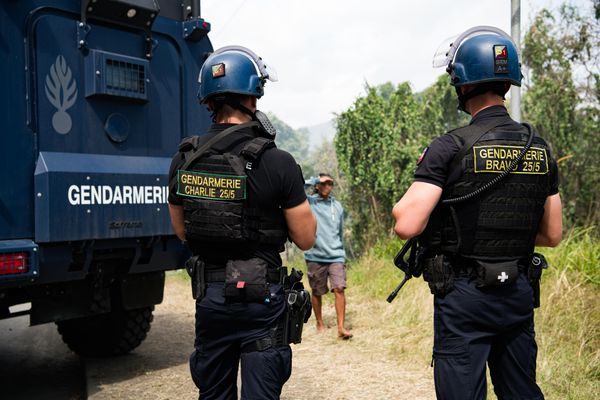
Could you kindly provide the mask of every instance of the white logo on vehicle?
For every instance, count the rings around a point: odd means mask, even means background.
[[[72,127],[72,120],[70,116],[66,111],[73,106],[77,98],[78,92],[76,83],[72,76],[71,70],[68,66],[65,59],[62,55],[58,55],[55,62],[51,67],[49,73],[46,77],[45,84],[45,93],[50,103],[57,109],[52,118],[52,125],[55,131],[61,134],[65,134],[69,133]]]

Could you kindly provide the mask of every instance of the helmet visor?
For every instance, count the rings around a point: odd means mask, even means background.
[[[454,57],[462,42],[469,38],[484,34],[495,34],[511,40],[513,39],[505,32],[498,28],[490,26],[477,26],[472,28],[471,28],[459,35],[444,40],[440,45],[434,55],[432,64],[434,68],[445,67],[454,61]]]

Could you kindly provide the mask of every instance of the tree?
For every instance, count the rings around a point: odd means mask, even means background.
[[[415,161],[421,147],[420,130],[421,115],[415,98],[408,83],[403,83],[394,88],[390,83],[378,87],[366,87],[366,96],[357,99],[351,108],[337,116],[336,122],[337,128],[335,143],[340,170],[347,185],[344,201],[350,213],[352,230],[357,239],[352,242],[368,245],[374,242],[383,230],[391,226],[389,217],[390,209],[410,183]]]
[[[308,152],[308,138],[305,132],[299,130],[295,130],[272,113],[268,113],[268,117],[277,132],[277,135],[275,141],[278,147],[292,154],[297,162],[301,164],[304,159],[306,159]]]
[[[419,154],[432,139],[455,127],[466,125],[469,116],[458,111],[456,97],[446,75],[439,77],[435,84],[420,93],[414,94],[407,82],[395,86],[389,82],[376,87],[365,86],[366,95],[357,99],[351,108],[336,117],[337,131],[335,142],[340,171],[345,182],[344,201],[350,213],[351,227],[354,238],[351,242],[363,248],[356,248],[356,253],[371,245],[381,236],[381,232],[390,231],[392,224],[390,213],[392,206],[399,200],[411,183]]]
[[[450,79],[447,73],[439,76],[435,83],[417,95],[423,115],[423,132],[427,135],[439,135],[445,132],[458,127],[467,125],[469,122],[469,116],[458,109],[458,101],[455,88],[449,84]]]
[[[598,4],[596,0],[596,14],[581,15],[578,9],[565,4],[558,9],[558,17],[546,9],[542,9],[525,35],[523,53],[523,62],[530,77],[523,98],[524,119],[531,122],[543,137],[549,141],[559,164],[560,177],[565,216],[571,224],[598,224],[600,220],[600,208],[596,189],[600,183],[598,161],[598,145],[600,113],[600,83],[598,67],[600,59],[600,36]]]
[[[600,75],[598,68],[600,57],[600,23],[600,0],[594,2],[595,12],[582,17],[574,6],[561,6],[558,19],[547,10],[542,10],[527,33],[524,40],[523,61],[531,77],[523,98],[525,119],[533,123],[543,137],[548,138],[558,159],[561,172],[561,189],[565,205],[565,213],[570,221],[585,224],[600,222],[600,208],[596,192],[600,182],[600,170],[597,162],[600,113]],[[366,86],[364,96],[358,98],[351,107],[336,117],[337,133],[334,142],[341,174],[346,184],[343,199],[350,214],[353,243],[359,246],[356,253],[372,244],[392,225],[390,210],[412,182],[416,159],[425,146],[434,138],[451,129],[466,125],[470,116],[457,110],[457,96],[445,73],[431,86],[420,93],[413,94],[408,82],[395,86],[389,82],[376,87]]]

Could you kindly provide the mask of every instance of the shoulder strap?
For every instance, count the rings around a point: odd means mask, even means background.
[[[262,137],[258,137],[249,141],[242,149],[240,153],[243,157],[252,161],[257,160],[260,156],[273,142],[273,140],[266,138]]]
[[[195,136],[189,136],[183,139],[179,145],[178,150],[179,152],[186,153],[192,150],[194,150],[198,147],[199,141],[200,139],[198,135],[193,135]]]
[[[235,125],[224,130],[213,137],[205,143],[200,147],[192,151],[189,158],[187,156],[185,162],[180,169],[185,170],[196,160],[200,157],[214,145],[221,140],[230,134],[236,131],[249,127],[257,127],[260,125],[255,121],[251,121],[246,123]]]
[[[450,165],[450,171],[456,170],[465,155],[481,137],[491,130],[505,123],[512,121],[512,119],[508,116],[492,121],[484,125],[473,124],[456,130],[451,133],[452,136],[460,136],[464,141],[464,143],[453,159]]]

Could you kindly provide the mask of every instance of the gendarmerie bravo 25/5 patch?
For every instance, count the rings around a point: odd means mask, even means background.
[[[474,173],[500,173],[504,172],[523,150],[524,146],[487,145],[489,146],[473,146],[474,158]],[[544,174],[548,173],[548,159],[546,149],[534,147],[531,147],[526,153],[521,161],[511,173],[526,174]]]
[[[177,194],[182,196],[189,197],[215,200],[234,201],[242,200],[246,198],[246,176],[240,176],[213,174],[199,172],[178,170],[178,179]]]

